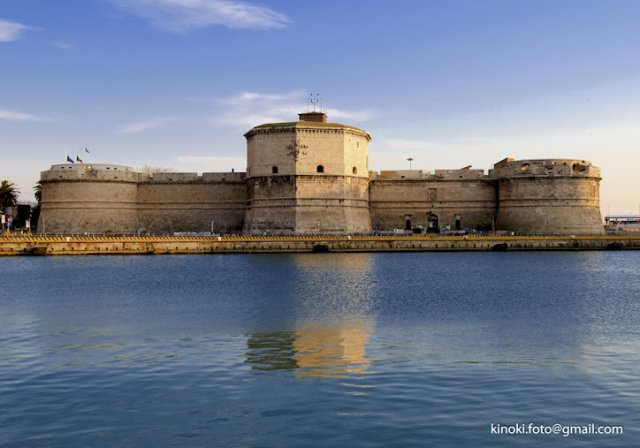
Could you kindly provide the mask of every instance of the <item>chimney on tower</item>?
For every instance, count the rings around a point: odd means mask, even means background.
[[[310,112],[300,113],[299,116],[299,120],[301,121],[314,122],[319,122],[326,123],[327,121],[327,113],[312,111],[314,112]]]

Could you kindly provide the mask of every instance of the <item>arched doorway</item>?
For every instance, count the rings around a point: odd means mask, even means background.
[[[462,226],[461,225],[461,220],[458,216],[455,220],[454,225],[454,230],[461,230]]]
[[[427,232],[430,233],[439,233],[440,229],[439,228],[439,222],[438,217],[435,213],[430,212],[428,213],[427,214]]]
[[[405,230],[412,230],[412,225],[411,218],[412,217],[408,216],[406,217],[405,218]]]

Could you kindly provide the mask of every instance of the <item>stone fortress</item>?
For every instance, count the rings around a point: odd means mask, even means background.
[[[327,122],[327,115],[321,112],[299,113],[299,121],[258,125],[247,132],[247,172],[205,173],[143,173],[126,166],[101,164],[58,164],[41,173],[42,199],[38,231],[49,233],[133,233],[143,228],[152,233],[196,232],[241,233],[262,235],[367,233],[392,229],[424,229],[429,232],[471,229],[547,234],[584,234],[603,233],[599,194],[600,170],[588,161],[565,159],[525,160],[503,159],[487,173],[469,166],[461,169],[426,172],[419,170],[370,172],[368,168],[368,144],[372,137],[365,131],[348,125]]]

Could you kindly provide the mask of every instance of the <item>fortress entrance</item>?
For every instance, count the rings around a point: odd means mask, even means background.
[[[460,218],[456,218],[454,224],[454,230],[461,230],[461,220]]]
[[[440,229],[439,228],[439,223],[438,216],[435,214],[431,212],[430,211],[427,215],[427,232],[430,233],[439,233]]]

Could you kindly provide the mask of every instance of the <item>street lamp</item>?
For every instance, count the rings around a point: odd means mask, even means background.
[[[412,168],[412,161],[415,159],[410,157],[406,159],[409,161],[410,168],[410,172]]]

